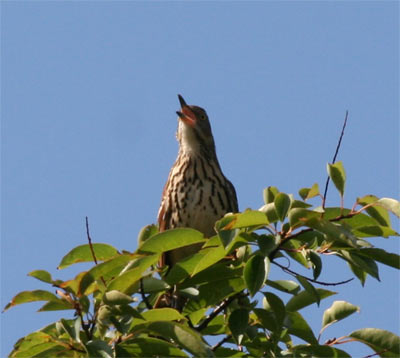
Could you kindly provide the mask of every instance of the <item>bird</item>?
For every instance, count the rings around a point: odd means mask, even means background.
[[[188,227],[202,232],[207,239],[216,234],[214,227],[216,221],[223,217],[226,213],[238,212],[238,202],[235,188],[222,172],[217,156],[215,144],[208,115],[203,108],[193,105],[187,105],[182,96],[178,95],[181,108],[177,113],[178,117],[178,127],[176,136],[179,144],[178,156],[169,173],[168,178],[163,190],[158,216],[159,232],[180,227]],[[201,246],[195,244],[169,251],[163,254],[160,264],[171,268],[178,262],[199,250]]]

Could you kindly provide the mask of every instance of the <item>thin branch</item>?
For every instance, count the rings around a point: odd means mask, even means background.
[[[353,280],[355,278],[353,278],[343,281],[331,283],[324,282],[322,281],[318,281],[307,277],[297,273],[294,271],[274,261],[270,262],[276,265],[282,269],[284,271],[294,276],[299,276],[311,282],[326,286],[335,286],[348,283],[349,282]]]
[[[233,335],[229,334],[225,337],[211,348],[212,351],[214,351],[225,343],[229,341],[232,337],[232,336]]]
[[[241,293],[232,296],[223,301],[198,327],[194,328],[198,331],[200,331],[206,328],[211,321],[221,312],[235,299],[239,297],[241,294]]]
[[[86,215],[85,219],[86,223],[86,229],[87,237],[89,244],[89,245],[95,265],[97,265],[98,264],[96,256],[93,248],[92,241],[90,236],[89,227],[88,217]],[[105,281],[103,277],[101,276],[100,278],[105,286],[107,286]]]
[[[98,264],[97,260],[93,247],[92,242],[89,231],[89,225],[88,218],[86,215],[86,229],[87,237],[89,244],[90,249],[92,254],[92,256],[96,265]]]
[[[333,165],[335,162],[339,151],[346,126],[348,117],[348,111],[346,111],[344,122],[341,133],[336,149],[332,162]],[[330,181],[330,177],[328,176],[325,186],[325,187],[322,204],[322,208],[325,208],[326,199],[329,183]]]
[[[373,354],[362,357],[363,358],[371,358],[382,354],[389,351],[387,350],[389,349],[383,349],[385,350],[375,353],[373,353]]]
[[[148,310],[149,308],[149,310],[153,309],[153,307],[148,301],[147,297],[145,295],[143,282],[143,278],[141,278],[139,282],[140,282],[140,292],[142,299],[142,300],[145,304]]]

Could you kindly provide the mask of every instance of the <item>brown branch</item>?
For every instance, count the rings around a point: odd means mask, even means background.
[[[343,281],[331,283],[315,280],[302,275],[297,273],[294,271],[274,261],[270,262],[276,265],[282,269],[284,271],[294,276],[299,276],[311,282],[322,285],[327,286],[335,286],[348,283],[349,282],[353,280],[355,278],[353,278]]]
[[[99,264],[98,263],[97,260],[93,247],[92,242],[89,231],[89,225],[88,218],[87,216],[85,217],[86,221],[86,226],[87,240],[88,238],[89,245],[95,265]],[[107,286],[105,281],[103,277],[101,276],[100,278],[105,286]]]
[[[225,300],[208,316],[200,325],[195,328],[198,332],[206,328],[211,321],[221,312],[235,299],[239,297],[239,296],[243,294],[241,293],[231,296]]]
[[[229,341],[232,337],[232,336],[233,335],[229,334],[225,337],[211,348],[212,351],[214,351],[225,343]]]
[[[344,122],[341,133],[336,149],[332,162],[333,165],[335,162],[339,151],[346,126],[348,117],[348,111],[346,111]],[[326,182],[325,187],[322,204],[322,208],[325,208],[326,198],[330,179],[329,174]]]
[[[383,349],[385,350],[375,353],[362,357],[363,358],[371,358],[376,356],[381,355],[381,354],[389,351],[388,349]]]

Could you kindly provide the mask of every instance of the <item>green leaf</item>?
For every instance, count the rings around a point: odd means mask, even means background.
[[[318,344],[317,340],[311,329],[308,324],[301,315],[300,313],[296,312],[287,312],[284,324],[288,329],[288,333],[296,336],[311,344]]]
[[[379,274],[379,270],[374,260],[373,260],[368,257],[363,256],[359,256],[357,253],[343,250],[340,250],[339,253],[340,256],[353,265],[364,271],[379,281],[380,281]]]
[[[81,295],[87,294],[88,289],[92,283],[101,278],[107,280],[112,278],[118,275],[123,268],[136,256],[134,255],[119,255],[114,258],[110,260],[97,265],[85,273],[81,280],[79,284],[78,293]]]
[[[188,228],[179,228],[162,232],[151,237],[145,241],[138,251],[140,253],[160,253],[174,249],[186,246],[197,243],[202,243],[206,242],[202,233],[196,230]]]
[[[299,190],[299,194],[303,200],[311,199],[312,198],[319,195],[319,187],[318,183],[316,183],[310,188],[303,188]]]
[[[180,349],[179,349],[172,344],[162,339],[158,339],[153,337],[149,337],[143,338],[138,337],[133,339],[127,340],[122,343],[115,345],[116,357],[120,358],[131,357],[189,357]]]
[[[132,303],[134,300],[132,297],[116,290],[112,290],[107,292],[103,295],[103,302],[108,305],[120,305]]]
[[[281,239],[279,235],[274,236],[272,235],[262,235],[257,238],[257,242],[261,253],[265,256],[269,256],[269,254],[277,248],[279,244]]]
[[[60,264],[59,263],[58,269],[62,269],[67,267],[73,264],[81,262],[93,262],[94,260],[91,249],[89,244],[84,244],[86,245],[81,245],[73,249],[63,257]],[[116,249],[110,245],[106,244],[96,243],[91,245],[95,254],[97,261],[103,261],[111,258],[118,253]]]
[[[380,206],[387,210],[391,212],[395,215],[400,218],[400,202],[394,199],[390,198],[380,198],[376,203],[376,205]]]
[[[221,246],[217,246],[219,247],[213,248],[204,249],[204,254],[203,258],[195,267],[192,273],[190,274],[193,276],[198,273],[211,266],[219,261],[224,258],[226,254],[224,248]]]
[[[156,321],[152,322],[147,322],[133,327],[132,334],[137,335],[143,332],[155,333],[166,339],[172,339],[177,344],[195,356],[200,357],[212,357],[214,356],[209,346],[204,343],[200,334],[184,325],[175,322],[163,321]]]
[[[146,311],[142,313],[143,318],[148,321],[168,321],[181,320],[186,319],[183,315],[176,310],[171,308],[157,308],[159,309],[154,309]]]
[[[320,217],[321,215],[322,214],[315,211],[309,210],[302,208],[292,208],[289,212],[288,216],[290,225],[293,229],[303,226],[305,222],[309,219],[316,217]]]
[[[377,353],[386,351],[386,353],[391,353],[395,356],[400,356],[400,337],[391,332],[385,330],[374,328],[365,328],[352,332],[349,337],[353,338],[367,345],[373,349]]]
[[[259,211],[255,210],[247,210],[241,213],[235,214],[229,216],[230,220],[228,224],[223,227],[217,223],[217,227],[221,230],[229,230],[233,229],[246,228],[254,226],[261,226],[268,225],[269,222],[265,214]],[[224,217],[220,222],[225,219]]]
[[[314,297],[318,307],[320,303],[320,297],[316,288],[305,278],[299,275],[296,275],[297,280],[298,280],[305,290],[312,296],[314,296]]]
[[[328,164],[327,167],[329,177],[331,178],[335,186],[339,192],[342,197],[343,197],[344,193],[346,177],[343,165],[344,164],[340,161],[333,164]]]
[[[287,302],[286,306],[286,310],[289,311],[295,312],[316,302],[316,298],[315,295],[311,294],[307,291],[301,291],[300,293],[295,296],[294,296]],[[337,292],[329,291],[324,289],[316,288],[317,292],[321,300],[331,296],[337,294]]]
[[[320,358],[352,358],[349,354],[342,350],[326,345],[297,345],[291,349],[291,352],[296,354],[296,356],[303,356],[304,353],[307,357]]]
[[[247,309],[235,309],[230,315],[228,321],[228,325],[234,338],[239,346],[242,342],[242,340],[245,332],[248,326],[249,317],[249,313]]]
[[[278,188],[273,186],[270,186],[263,190],[264,203],[267,204],[274,202],[275,197],[279,192]]]
[[[44,270],[35,270],[31,272],[27,275],[33,277],[41,281],[48,283],[53,283],[53,281],[50,273]]]
[[[359,255],[366,256],[374,260],[384,264],[395,268],[400,269],[400,256],[394,253],[390,253],[385,251],[385,250],[377,248],[364,248],[366,249],[361,249],[357,252]]]
[[[138,236],[138,247],[140,247],[145,241],[159,232],[158,228],[156,225],[152,224],[153,225],[148,225],[142,228],[139,233]]]
[[[56,301],[54,301],[54,300],[46,302],[38,311],[39,312],[51,311],[64,310],[70,310],[74,309],[74,305],[65,300],[59,299]]]
[[[279,329],[282,325],[286,314],[285,306],[283,302],[279,297],[274,294],[270,292],[263,292],[264,296],[263,303],[264,309],[268,311],[272,310],[274,312],[277,324],[279,327]]]
[[[313,277],[315,281],[319,276],[321,272],[322,268],[322,261],[320,257],[320,255],[313,251],[310,251],[309,254],[309,258],[312,263],[313,273]]]
[[[199,291],[198,302],[200,302],[203,307],[211,306],[219,303],[224,299],[233,294],[237,293],[241,291],[246,287],[244,282],[241,277],[233,277],[235,278],[226,279],[215,281],[199,286]]]
[[[374,205],[376,206],[371,206],[366,209],[367,213],[377,221],[380,225],[388,227],[391,227],[390,217],[388,211],[384,208],[378,205]],[[379,198],[373,195],[368,195],[361,198],[357,198],[357,202],[358,204],[363,206],[375,203],[379,200]]]
[[[332,242],[337,246],[340,246],[340,243],[342,243],[352,247],[358,248],[357,242],[357,238],[343,225],[339,223],[333,223],[326,220],[322,218],[312,217],[314,218],[307,219],[304,224],[309,227],[314,229],[324,234],[327,241]]]
[[[300,286],[295,281],[289,280],[278,280],[274,281],[268,280],[266,282],[267,285],[276,289],[280,291],[294,295],[296,295],[300,290]]]
[[[81,321],[79,316],[76,320],[68,320],[62,319],[59,321],[62,328],[72,340],[80,342],[79,331],[77,332],[75,328],[76,322],[78,322],[77,326],[80,328],[80,323]]]
[[[334,301],[331,307],[326,310],[323,315],[322,328],[321,332],[328,326],[345,318],[349,316],[355,312],[359,312],[361,308],[345,301]]]
[[[145,256],[136,260],[134,264],[129,271],[125,272],[111,281],[107,288],[107,292],[108,291],[116,290],[128,294],[132,294],[133,290],[132,289],[137,281],[141,278],[143,273],[151,266],[155,264],[159,259],[160,254],[156,254],[158,255]]]
[[[278,216],[275,208],[275,204],[273,202],[265,205],[260,208],[259,211],[265,214],[269,223],[274,223],[278,221]]]
[[[16,305],[30,302],[39,301],[57,301],[59,300],[57,296],[56,296],[50,292],[43,290],[35,290],[31,291],[23,291],[14,296],[12,300],[7,304],[3,310],[3,312]]]
[[[269,331],[274,332],[280,330],[280,328],[277,324],[276,317],[273,311],[268,310],[259,308],[254,308],[253,311],[262,327],[269,330]]]
[[[391,236],[400,236],[397,232],[390,228],[385,226],[377,225],[373,225],[375,226],[369,226],[357,227],[357,228],[353,230],[354,234],[359,237],[382,237],[387,238]]]
[[[85,346],[87,350],[89,357],[104,358],[113,358],[113,354],[111,346],[108,345],[105,341],[99,340],[92,340],[88,342],[87,342]]]
[[[244,270],[244,279],[247,287],[251,296],[254,296],[263,285],[268,276],[270,266],[270,262],[268,257],[263,257],[258,255],[254,255],[246,264]]]
[[[289,210],[289,209],[291,202],[290,198],[287,194],[283,193],[278,193],[275,197],[274,201],[275,207],[279,220],[283,222],[284,221]]]

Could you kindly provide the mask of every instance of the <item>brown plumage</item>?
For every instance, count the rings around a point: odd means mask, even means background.
[[[214,140],[206,111],[198,106],[187,105],[182,96],[178,95],[181,106],[181,110],[177,112],[178,116],[178,126],[177,137],[179,144],[178,156],[170,171],[168,179],[163,191],[161,203],[158,215],[159,231],[180,227],[189,227],[199,230],[207,237],[215,236],[214,223],[228,212],[238,212],[238,206],[235,188],[222,172],[217,158]],[[162,264],[171,267],[177,262],[199,250],[198,244],[166,252],[162,260]]]
[[[187,105],[182,96],[178,95],[181,106],[181,110],[177,112],[178,116],[178,126],[177,137],[179,144],[179,150],[177,159],[171,169],[163,191],[158,217],[159,231],[163,231],[179,227],[190,227],[202,232],[207,238],[216,235],[214,227],[215,222],[229,212],[238,212],[238,204],[235,189],[231,182],[225,177],[221,169],[217,158],[214,140],[206,111],[198,106]],[[196,244],[165,252],[159,265],[171,267],[184,258],[193,254],[200,249],[201,245]],[[154,307],[172,307],[181,311],[186,300],[175,291],[162,295],[157,301]]]

